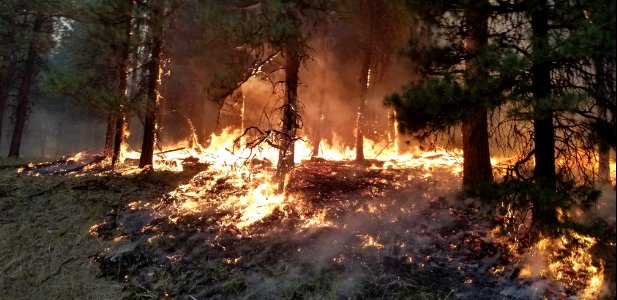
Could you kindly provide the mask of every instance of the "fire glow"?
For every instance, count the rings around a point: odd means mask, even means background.
[[[195,161],[208,167],[201,174],[204,180],[199,190],[190,184],[180,186],[170,193],[176,201],[173,205],[174,211],[167,216],[171,222],[175,223],[188,216],[226,215],[217,221],[220,228],[231,228],[243,236],[250,236],[260,228],[259,224],[274,215],[281,222],[293,219],[299,231],[328,227],[336,228],[340,225],[333,220],[330,208],[326,207],[316,209],[299,195],[290,192],[279,193],[277,184],[272,180],[274,172],[273,165],[278,159],[278,150],[267,145],[254,148],[249,150],[239,130],[225,130],[220,135],[212,135],[210,146],[203,148],[193,140],[169,147],[155,156],[153,169],[181,172],[185,161]],[[543,277],[560,282],[565,286],[582,291],[580,295],[583,299],[592,299],[600,293],[604,279],[604,265],[593,265],[589,249],[597,242],[592,238],[572,233],[582,246],[575,252],[567,254],[569,240],[564,237],[557,239],[542,238],[535,246],[533,256],[542,258],[542,266],[538,268],[529,263],[520,270],[519,278]],[[420,178],[430,178],[435,170],[446,170],[452,176],[460,177],[462,170],[462,151],[442,149],[428,152],[400,153],[396,143],[376,142],[365,139],[365,154],[369,161],[368,169],[408,169],[421,170]],[[331,144],[321,143],[319,155],[311,153],[312,146],[308,141],[298,140],[295,145],[297,163],[310,160],[314,157],[330,161],[351,161],[355,154],[354,148],[344,147],[341,141],[335,138]],[[356,213],[381,216],[389,209],[388,204],[367,202],[357,208]],[[378,236],[362,234],[356,236],[361,240],[363,249],[384,250],[385,246]],[[207,199],[206,193],[216,194],[216,189],[220,188],[220,183],[231,186],[235,193],[222,195],[220,199]],[[127,151],[123,160],[138,158],[140,153]],[[241,262],[241,257],[233,257],[224,262],[230,266]],[[491,273],[495,276],[501,276],[504,270],[503,266],[496,266]],[[134,209],[140,204],[134,203],[129,205]],[[334,262],[343,263],[344,256]],[[412,256],[407,255],[409,263],[413,262]],[[126,168],[123,172],[131,172],[131,167]],[[581,273],[585,276],[572,276]],[[493,159],[493,164],[499,163]]]

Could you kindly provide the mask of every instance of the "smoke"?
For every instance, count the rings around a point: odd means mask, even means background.
[[[611,184],[605,184],[600,187],[601,195],[597,202],[593,213],[607,222],[607,224],[611,224],[614,226],[616,222],[616,196],[615,187]]]
[[[44,95],[36,95],[33,99],[33,104],[30,110],[20,149],[20,156],[38,159],[48,159],[82,151],[99,151],[103,148],[105,135],[106,121],[106,114],[70,101],[71,100]],[[9,113],[4,119],[2,137],[0,145],[0,155],[7,156],[12,136],[14,123]]]
[[[237,115],[241,112],[237,96],[244,100],[243,127],[256,126],[265,129],[278,126],[280,118],[275,109],[281,105],[283,86],[278,82],[285,76],[280,57],[274,59],[269,69],[280,69],[270,75],[270,80],[261,80],[256,77],[249,79],[232,95],[226,99],[223,111],[219,116],[220,103],[214,103],[208,90],[214,80],[231,69],[245,67],[244,60],[235,45],[215,31],[205,29],[194,20],[195,12],[190,11],[191,5],[186,5],[177,18],[168,52],[170,75],[163,78],[163,136],[171,143],[187,138],[191,135],[186,119],[190,119],[196,128],[200,141],[205,142],[210,134],[220,132],[227,125],[238,127]],[[299,133],[303,138],[314,139],[317,134],[329,144],[337,137],[346,146],[353,146],[358,105],[361,100],[360,76],[362,55],[352,29],[342,21],[331,22],[327,32],[321,31],[314,33],[309,42],[309,56],[301,67],[300,72],[299,100],[302,105],[300,113],[302,129]],[[382,104],[382,99],[410,80],[408,68],[409,62],[397,55],[393,55],[388,66],[379,74],[374,74],[368,97],[368,109],[366,116],[368,125],[367,136],[375,140],[393,139],[393,126],[390,113]]]

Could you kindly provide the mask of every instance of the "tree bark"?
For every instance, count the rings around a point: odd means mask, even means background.
[[[113,169],[121,157],[122,147],[126,142],[128,129],[128,125],[126,115],[126,111],[128,104],[128,84],[127,86],[129,64],[131,35],[134,8],[136,4],[134,0],[127,0],[130,8],[124,27],[124,37],[117,77],[118,86],[118,90],[123,96],[124,104],[121,108],[119,113],[116,118],[112,159],[111,163]]]
[[[532,88],[534,100],[534,123],[535,163],[534,176],[537,183],[544,189],[554,191],[556,187],[556,177],[554,148],[555,144],[555,131],[553,121],[553,111],[550,104],[551,89],[550,66],[548,35],[549,28],[548,21],[548,6],[545,0],[538,5],[533,7],[531,11],[533,62],[531,69],[532,81]],[[556,209],[552,204],[542,203],[535,196],[533,206],[533,218],[535,223],[541,225],[553,224],[558,223]]]
[[[365,52],[364,60],[362,65],[360,81],[361,89],[360,102],[358,108],[356,124],[356,156],[355,160],[358,162],[365,160],[364,151],[364,130],[366,127],[366,114],[368,103],[368,92],[370,84],[371,60],[372,52],[369,47]]]
[[[118,163],[121,156],[122,151],[122,147],[126,142],[128,129],[128,125],[125,114],[123,112],[117,116],[116,120],[114,136],[114,144],[112,158],[112,169]]]
[[[473,196],[477,195],[479,185],[487,182],[492,181],[492,167],[490,161],[489,139],[488,128],[487,109],[479,105],[474,105],[474,110],[462,121],[463,156],[464,160],[463,165],[463,188],[466,195]],[[469,89],[474,82],[482,79],[488,77],[488,72],[480,67],[477,61],[479,53],[488,44],[488,14],[486,8],[488,4],[485,0],[476,4],[477,6],[465,12],[468,30],[465,44],[466,55],[468,58],[466,62],[466,92],[470,93]]]
[[[15,41],[15,31],[11,30],[2,35],[2,41],[3,45],[0,50],[0,121],[0,144],[1,146],[5,112],[11,88],[11,69],[15,63],[13,54]]]
[[[38,72],[36,64],[36,60],[38,55],[37,43],[37,38],[36,34],[40,32],[45,19],[42,14],[38,14],[35,19],[32,30],[33,35],[30,39],[23,69],[23,77],[18,90],[17,101],[17,106],[15,112],[15,123],[8,156],[11,157],[19,157],[22,138],[26,124],[29,105],[29,98],[34,79]]]
[[[116,122],[116,115],[113,113],[109,113],[107,123],[105,140],[104,151],[104,155],[107,157],[111,157],[111,156],[113,152],[114,138]]]
[[[276,176],[279,183],[279,191],[283,192],[285,177],[291,170],[294,164],[296,132],[299,126],[297,122],[298,116],[298,98],[297,91],[299,79],[300,55],[295,49],[287,49],[284,54],[285,62],[285,92],[283,108],[283,115],[282,130]]]
[[[608,111],[606,104],[609,100],[605,98],[608,94],[607,81],[606,71],[603,59],[598,57],[594,62],[596,71],[595,78],[595,99],[598,110],[598,115],[601,120],[608,122]],[[598,143],[598,182],[602,184],[611,183],[610,172],[610,144],[601,137],[600,136]]]
[[[9,95],[9,82],[8,67],[3,66],[0,70],[0,145],[2,145],[2,128],[4,121],[4,111]]]
[[[5,61],[6,65],[0,66],[0,146],[1,144],[2,136],[4,120],[5,109],[7,104],[10,89],[9,68],[9,63]],[[2,59],[8,59],[8,56]]]
[[[151,55],[148,69],[148,73],[147,99],[145,115],[144,132],[139,167],[143,168],[153,163],[153,157],[156,135],[156,124],[159,101],[160,73],[163,38],[163,11],[164,13],[163,1],[155,1],[152,10],[152,42]]]
[[[317,120],[315,121],[313,139],[313,148],[311,154],[312,157],[319,157],[320,145],[322,138],[322,131],[324,115],[323,107],[324,103],[325,93],[325,89],[323,86],[319,94],[319,102],[318,107],[319,107]]]

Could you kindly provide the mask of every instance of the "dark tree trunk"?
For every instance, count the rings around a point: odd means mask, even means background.
[[[463,149],[463,186],[465,194],[472,196],[477,194],[478,186],[487,182],[492,181],[492,167],[490,161],[487,109],[476,105],[469,115],[463,120],[462,127]],[[468,27],[468,31],[466,39],[466,55],[469,57],[466,63],[467,74],[466,82],[467,93],[473,82],[488,77],[488,73],[478,65],[477,56],[488,43],[488,16],[486,8],[488,3],[483,1],[478,3],[476,7],[465,12]]]
[[[3,129],[5,109],[7,104],[10,89],[9,70],[9,64],[7,63],[6,65],[0,66],[0,145],[1,143]],[[5,58],[8,59],[8,57]]]
[[[298,74],[301,60],[298,52],[294,49],[289,49],[284,53],[285,61],[285,92],[283,110],[282,131],[276,177],[279,182],[279,191],[283,192],[285,177],[293,167],[294,163],[296,132],[298,128],[298,98],[297,91],[299,79]]]
[[[553,111],[550,107],[551,85],[550,74],[551,70],[549,56],[548,32],[549,28],[548,21],[548,9],[546,1],[542,1],[540,5],[532,8],[531,17],[532,33],[533,63],[531,68],[532,82],[532,88],[534,99],[534,122],[535,164],[534,176],[537,183],[543,188],[549,190],[555,190],[556,183],[555,156],[554,152],[555,140],[555,131],[553,121]],[[542,203],[536,197],[534,201],[533,216],[535,223],[541,225],[556,224],[557,220],[556,208],[548,203]]]
[[[1,145],[4,121],[4,116],[11,88],[11,69],[14,64],[14,47],[12,46],[15,42],[15,31],[10,30],[2,36],[2,43],[5,44],[1,47],[0,60],[0,145]]]
[[[607,76],[603,58],[597,58],[594,62],[596,71],[595,82],[595,98],[598,109],[598,116],[603,121],[608,122],[609,116],[606,105],[609,101],[606,96],[609,95],[608,78],[611,76]],[[610,183],[611,180],[610,175],[610,144],[603,138],[599,136],[598,147],[598,182],[602,184]]]
[[[126,108],[128,105],[128,88],[127,84],[128,76],[130,49],[131,35],[133,15],[134,8],[136,4],[133,0],[126,0],[130,6],[129,15],[125,23],[124,30],[125,30],[124,43],[123,42],[119,67],[117,76],[118,86],[118,90],[123,96],[123,102],[125,103],[121,108],[119,113],[116,118],[112,159],[112,167],[114,167],[119,160],[121,155],[122,147],[126,142],[128,129],[128,125],[126,115]]]
[[[112,167],[115,167],[119,160],[122,152],[122,147],[126,142],[128,129],[128,125],[125,113],[122,113],[117,116],[116,120],[114,136],[114,143],[112,159]]]
[[[469,116],[464,120],[462,125],[463,147],[463,185],[465,194],[470,196],[477,195],[478,185],[492,181],[492,168],[490,160],[490,155],[488,139],[488,131],[487,110],[484,108],[475,108]]]
[[[33,82],[38,72],[36,62],[38,54],[36,33],[40,32],[44,22],[44,16],[40,14],[36,16],[33,26],[32,32],[34,34],[29,43],[28,49],[23,68],[23,76],[18,90],[17,101],[17,106],[15,112],[15,123],[8,156],[11,157],[19,157],[21,143],[26,124],[29,105],[29,97]]]
[[[112,113],[109,113],[107,123],[105,139],[104,151],[104,155],[107,157],[111,157],[113,152],[114,138],[116,122],[116,114]]]
[[[163,38],[163,21],[162,23],[164,9],[162,1],[155,1],[152,13],[153,18],[152,25],[152,42],[151,55],[148,70],[147,102],[146,106],[144,128],[144,132],[139,167],[143,168],[153,163],[153,157],[156,135],[156,124],[159,101],[160,72]]]
[[[360,81],[361,89],[360,102],[358,107],[356,125],[356,161],[360,162],[361,161],[365,160],[364,151],[364,130],[366,127],[366,116],[368,101],[368,92],[370,83],[371,61],[371,56],[372,54],[370,48],[365,51],[365,57],[362,65]]]
[[[598,172],[598,178],[599,183],[605,184],[611,182],[610,173],[610,145],[604,141],[599,141],[598,152],[599,156],[598,161],[599,165]]]
[[[322,138],[322,134],[324,114],[323,108],[325,95],[325,88],[322,87],[319,97],[319,104],[318,117],[316,121],[315,120],[313,139],[313,148],[311,154],[312,157],[319,157],[320,145]]]

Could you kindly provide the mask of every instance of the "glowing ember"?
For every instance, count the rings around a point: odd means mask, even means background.
[[[367,234],[368,235],[359,235],[360,239],[361,238],[363,246],[363,248],[367,248],[372,247],[378,249],[383,249],[384,247],[384,245],[378,242],[376,238],[372,236]]]

